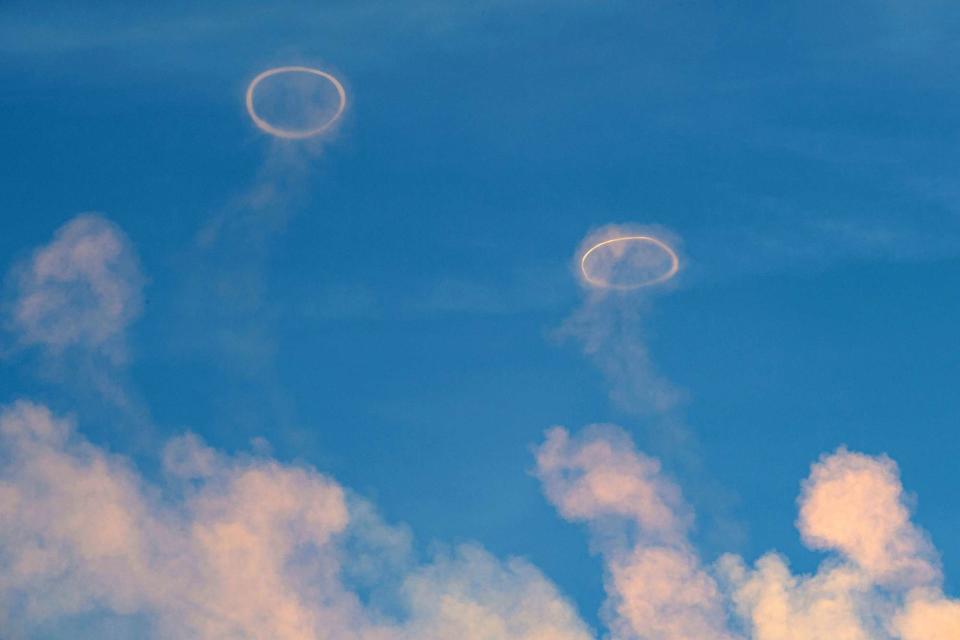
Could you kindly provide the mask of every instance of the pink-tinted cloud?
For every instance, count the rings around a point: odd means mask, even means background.
[[[440,553],[427,565],[414,562],[407,530],[382,523],[371,505],[353,496],[332,479],[313,470],[255,456],[226,456],[190,434],[171,440],[164,449],[161,482],[147,482],[128,460],[88,443],[45,407],[21,401],[0,412],[0,627],[18,638],[89,615],[138,622],[156,638],[224,638],[404,640],[588,640],[595,637],[555,586],[533,566],[520,559],[499,560],[474,544]],[[551,429],[536,454],[536,472],[547,496],[565,519],[588,524],[594,549],[603,559],[608,598],[601,615],[612,637],[621,640],[685,640],[694,638],[772,640],[953,640],[960,625],[960,603],[943,594],[935,552],[923,532],[911,521],[895,464],[890,459],[839,450],[814,464],[800,496],[798,526],[806,544],[830,553],[813,575],[793,575],[784,557],[770,552],[752,565],[731,554],[704,564],[687,537],[694,520],[676,485],[664,476],[657,461],[639,453],[623,430],[606,425],[572,436],[562,428]],[[356,588],[360,583],[373,586],[379,597],[366,600]],[[85,636],[72,625],[73,637],[101,637],[102,628]]]
[[[911,522],[896,464],[884,456],[873,457],[841,449],[814,463],[799,500],[800,513],[797,525],[805,543],[811,548],[833,552],[814,575],[794,576],[783,558],[775,553],[766,554],[751,570],[738,558],[726,557],[719,563],[728,580],[736,610],[746,620],[754,640],[871,640],[937,638],[956,623],[956,602],[947,600],[941,590],[941,578],[936,554],[924,531]]]
[[[27,260],[14,268],[11,277],[13,292],[7,310],[7,325],[21,345],[38,346],[54,354],[75,347],[103,353],[115,361],[125,356],[125,329],[141,313],[143,280],[136,255],[129,241],[119,228],[96,214],[83,214],[69,221],[58,230],[50,243],[37,249]]]
[[[619,428],[611,426],[595,426],[573,439],[565,429],[558,427],[548,430],[545,441],[536,452],[536,473],[548,498],[565,518],[578,521],[597,522],[609,517],[620,518],[637,523],[644,536],[662,540],[675,540],[683,536],[690,523],[691,516],[676,486],[662,477],[659,462],[635,451],[629,437]]]
[[[81,439],[67,420],[59,419],[43,406],[20,402],[0,413],[0,612],[0,628],[27,635],[38,628],[73,616],[98,614],[144,618],[154,637],[178,639],[254,638],[268,640],[446,640],[450,638],[524,640],[586,640],[591,636],[570,605],[538,570],[522,560],[499,561],[477,547],[462,547],[423,567],[369,560],[370,549],[382,557],[408,552],[405,533],[378,522],[365,503],[353,504],[340,484],[314,471],[259,458],[231,458],[208,448],[194,436],[179,437],[166,447],[164,485],[148,484],[127,461]],[[374,573],[365,579],[399,582],[394,598],[406,613],[394,618],[363,602],[348,582],[361,569]],[[356,552],[344,542],[349,537],[364,539],[367,553]],[[401,575],[375,575],[390,566],[403,568]]]
[[[700,560],[687,539],[687,532],[692,523],[692,514],[675,485],[663,476],[658,462],[636,451],[626,433],[615,426],[594,426],[573,439],[564,428],[553,428],[547,432],[546,440],[537,451],[536,473],[548,498],[566,519],[588,523],[593,535],[593,544],[604,560],[606,570],[605,585],[608,596],[603,618],[618,639],[675,640],[709,637],[718,640],[733,637],[725,630],[725,615],[720,591],[714,580],[700,565]]]
[[[850,560],[875,581],[883,583],[894,581],[908,584],[926,584],[938,578],[939,572],[934,551],[924,533],[911,523],[895,463],[886,457],[872,457],[840,449],[813,466],[810,476],[804,484],[800,504],[798,527],[807,546],[813,549],[835,550]]]
[[[950,640],[960,637],[960,601],[947,599],[936,589],[918,590],[911,592],[903,610],[897,614],[893,622],[893,628],[902,640]]]
[[[926,534],[912,521],[896,466],[889,458],[839,450],[814,463],[799,498],[798,530],[809,548],[831,552],[814,575],[794,575],[782,555],[769,552],[752,567],[732,554],[704,566],[686,536],[693,519],[676,486],[661,473],[658,463],[635,450],[628,436],[616,427],[591,427],[573,438],[564,428],[551,428],[538,451],[536,472],[548,497],[564,518],[589,525],[595,550],[603,557],[608,598],[603,617],[614,637],[626,640],[685,640],[695,638],[737,638],[742,633],[753,640],[926,640],[954,638],[960,622],[960,603],[943,595],[937,556]]]

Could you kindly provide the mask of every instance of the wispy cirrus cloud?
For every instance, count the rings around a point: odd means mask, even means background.
[[[166,48],[172,41],[182,47],[213,42],[235,47],[252,37],[278,39],[278,34],[291,30],[324,34],[327,46],[352,47],[348,34],[374,29],[386,37],[398,37],[411,32],[421,35],[441,36],[458,34],[462,28],[492,9],[513,7],[517,4],[501,0],[438,2],[427,0],[409,3],[395,7],[376,0],[326,3],[320,6],[295,0],[283,0],[266,11],[252,3],[214,3],[201,9],[169,6],[113,6],[109,3],[81,10],[65,5],[44,7],[11,5],[0,12],[0,50],[18,54],[62,54],[87,50],[123,48],[135,45]],[[544,4],[542,0],[524,0],[523,4],[535,8]],[[106,31],[99,26],[108,22],[114,27]]]

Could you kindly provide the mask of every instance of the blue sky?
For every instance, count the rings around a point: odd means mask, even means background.
[[[6,406],[24,398],[76,419],[77,436],[126,459],[147,485],[163,487],[163,443],[189,430],[230,460],[252,455],[323,473],[373,505],[385,522],[409,528],[415,562],[429,563],[439,550],[474,541],[496,558],[520,557],[539,570],[594,632],[632,637],[600,608],[611,593],[603,536],[563,514],[561,498],[544,498],[551,479],[533,458],[549,427],[615,423],[679,486],[697,521],[687,535],[705,567],[729,552],[751,564],[773,548],[783,553],[796,573],[813,574],[826,555],[797,535],[797,497],[811,464],[839,447],[895,460],[917,524],[938,550],[947,598],[960,590],[960,514],[956,506],[960,361],[955,332],[960,316],[960,221],[957,156],[960,9],[949,2],[754,3],[516,2],[432,2],[403,2],[96,4],[7,2],[0,10],[1,208],[6,314],[25,290],[17,272],[79,214],[95,211],[144,275],[130,313],[107,343],[83,335],[59,351],[8,319],[0,364],[0,398]],[[242,106],[246,83],[267,67],[302,63],[329,70],[342,80],[350,100],[338,128],[317,143],[283,142],[256,130]],[[575,252],[589,232],[614,222],[660,229],[675,239],[684,269],[668,286],[600,302],[575,277]],[[79,618],[49,616],[18,630],[27,637],[75,637]],[[677,391],[681,399],[665,411],[622,396],[659,383]],[[591,356],[582,344],[611,317],[615,326]],[[619,359],[640,351],[625,375]],[[579,316],[589,329],[565,330]]]

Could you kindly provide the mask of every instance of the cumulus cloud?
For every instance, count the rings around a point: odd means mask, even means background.
[[[411,605],[413,616],[401,635],[404,639],[415,640],[421,638],[440,640],[455,638],[483,640],[586,640],[591,637],[585,625],[552,585],[529,563],[516,559],[501,563],[477,547],[463,547],[454,557],[437,561],[413,574],[404,585],[404,591]]]
[[[960,636],[960,602],[946,598],[936,589],[914,591],[908,596],[905,608],[895,616],[892,627],[902,640],[949,640]]]
[[[808,548],[830,552],[814,575],[793,575],[784,557],[772,551],[749,568],[741,557],[730,554],[704,566],[687,538],[693,519],[676,486],[664,477],[657,462],[635,451],[626,433],[609,425],[589,428],[574,438],[563,428],[551,428],[537,454],[536,476],[542,481],[546,495],[565,519],[588,524],[595,549],[604,559],[607,598],[603,618],[615,638],[626,640],[684,640],[696,638],[749,638],[753,640],[942,640],[957,637],[960,626],[960,602],[944,595],[937,555],[926,534],[912,522],[896,465],[886,456],[871,456],[840,449],[815,463],[799,497],[798,529]]]
[[[538,569],[522,559],[499,560],[476,545],[464,545],[419,563],[408,530],[381,521],[374,507],[322,473],[255,455],[226,456],[190,433],[167,441],[158,478],[149,481],[126,459],[82,439],[69,421],[38,405],[20,401],[0,413],[0,627],[21,638],[69,628],[71,637],[237,638],[367,640],[586,640],[596,637],[570,603]],[[600,616],[613,640],[947,640],[960,630],[960,603],[944,594],[937,554],[926,533],[913,523],[895,462],[888,458],[838,450],[815,462],[799,496],[797,529],[807,547],[829,554],[814,575],[794,575],[783,556],[771,551],[752,564],[732,554],[704,563],[690,539],[695,517],[677,485],[616,426],[600,424],[575,435],[557,426],[537,449],[535,475],[562,518],[588,526],[592,550],[602,557],[607,598]],[[77,350],[122,363],[126,328],[140,313],[142,276],[128,241],[114,225],[89,214],[73,220],[13,271],[7,321],[22,346],[37,346],[52,356]],[[614,395],[633,408],[664,413],[675,406],[679,393],[652,368],[640,328],[650,297],[632,292],[588,290],[583,307],[566,325],[616,384]],[[600,234],[652,232],[646,229],[607,227]]]
[[[95,614],[144,619],[155,638],[209,638],[425,640],[459,637],[469,640],[585,640],[591,636],[570,605],[541,573],[521,559],[500,562],[478,547],[461,547],[431,563],[413,567],[397,577],[401,615],[390,616],[368,603],[350,585],[358,580],[356,564],[372,571],[405,563],[364,562],[373,549],[379,558],[408,551],[405,533],[382,524],[335,481],[312,470],[260,458],[228,457],[208,447],[193,435],[171,440],[164,453],[163,485],[150,484],[125,460],[79,438],[70,421],[61,419],[42,406],[20,401],[0,414],[0,627],[24,635],[67,618]]]
[[[960,624],[960,604],[944,597],[937,555],[925,533],[909,520],[909,511],[895,463],[883,456],[873,457],[840,449],[814,463],[799,500],[798,528],[807,547],[833,553],[813,576],[793,576],[782,556],[770,552],[749,570],[738,557],[726,556],[719,563],[732,587],[732,596],[737,612],[743,617],[756,640],[804,639],[877,640],[952,637],[949,632]]]
[[[17,637],[32,637],[46,629],[71,629],[70,637],[103,637],[108,631],[160,638],[218,638],[408,640],[587,640],[597,637],[579,617],[573,606],[539,570],[522,559],[499,560],[475,544],[445,550],[423,564],[416,562],[408,530],[382,522],[373,507],[322,473],[255,455],[225,455],[188,433],[167,442],[158,479],[150,482],[127,460],[81,438],[72,424],[39,405],[21,401],[0,411],[0,627]],[[936,554],[923,531],[912,523],[894,462],[840,449],[814,463],[799,500],[798,528],[807,545],[830,553],[814,575],[794,575],[781,555],[770,552],[751,565],[731,554],[704,564],[688,538],[694,519],[677,486],[663,473],[658,462],[636,450],[623,430],[608,425],[591,427],[572,437],[564,428],[552,428],[536,452],[536,474],[561,517],[588,525],[593,550],[602,556],[607,600],[601,613],[611,638],[622,640],[750,639],[755,640],[952,640],[960,627],[960,602],[944,595]]]
[[[871,457],[842,450],[824,457],[813,468],[803,487],[798,526],[805,543],[811,548],[837,551],[856,565],[874,581],[884,583],[925,584],[938,577],[935,553],[925,534],[910,521],[895,463],[887,457]]]
[[[69,221],[58,230],[50,243],[35,250],[29,258],[14,268],[10,276],[11,298],[6,307],[7,328],[16,335],[18,343],[25,346],[38,346],[54,356],[75,348],[101,353],[116,362],[125,357],[125,332],[129,324],[139,316],[143,306],[142,293],[143,279],[136,254],[126,236],[116,225],[96,214],[83,214]]]
[[[619,427],[595,426],[574,439],[562,428],[550,429],[536,456],[536,473],[548,498],[566,519],[588,523],[592,533],[594,545],[603,558],[606,570],[605,585],[608,597],[603,618],[618,639],[677,640],[692,638],[731,638],[725,629],[725,614],[719,589],[715,581],[703,568],[687,537],[693,516],[676,485],[663,476],[658,462],[636,451],[628,436]]]

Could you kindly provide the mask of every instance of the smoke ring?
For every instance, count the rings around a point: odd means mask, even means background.
[[[269,69],[262,72],[253,79],[247,87],[245,101],[248,114],[259,129],[274,136],[292,140],[309,138],[324,133],[341,117],[346,105],[346,93],[344,88],[337,78],[327,72],[314,68],[302,66],[284,66]],[[339,102],[336,112],[326,121],[318,126],[307,129],[285,129],[273,125],[261,117],[257,113],[254,106],[254,94],[258,85],[268,77],[285,73],[305,73],[319,76],[332,84],[338,94]]]
[[[679,258],[676,252],[667,244],[655,237],[644,235],[635,235],[631,236],[622,236],[608,239],[595,244],[585,251],[580,260],[580,270],[585,281],[592,286],[600,288],[618,290],[631,290],[662,283],[674,277],[679,270]],[[587,261],[590,255],[599,249],[619,242],[637,242],[650,243],[666,254],[670,261],[670,266],[665,272],[651,279],[630,283],[616,283],[600,278],[592,277],[587,267]]]

